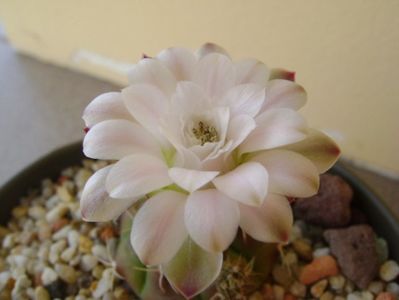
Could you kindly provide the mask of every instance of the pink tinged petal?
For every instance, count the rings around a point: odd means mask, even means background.
[[[161,272],[167,279],[173,288],[187,299],[190,299],[206,290],[218,277],[221,271],[223,262],[223,253],[212,253],[204,250],[189,238],[188,238],[172,260],[165,264],[161,265]]]
[[[239,209],[237,203],[222,193],[215,189],[201,190],[193,192],[188,198],[185,210],[185,223],[190,236],[196,243],[206,250],[212,252],[221,252],[227,249],[234,239],[238,228],[239,218]]]
[[[144,265],[157,265],[168,262],[175,255],[182,245],[187,236],[184,221],[184,208],[186,197],[184,194],[172,191],[165,191],[155,195],[144,203],[134,218],[133,225],[130,238],[133,248]]]
[[[145,154],[134,154],[124,158],[117,162],[108,175],[106,182],[106,189],[112,197],[118,198],[135,197],[144,195],[150,192],[166,186],[172,183],[172,181],[168,175],[168,169],[165,162],[156,157]]]
[[[251,152],[273,148],[297,142],[304,139],[306,136],[307,128],[306,123],[304,118],[296,112],[289,109],[282,108],[278,109],[268,110],[255,119],[257,126],[249,135],[239,148],[241,153]]]
[[[248,162],[241,165],[224,175],[217,177],[212,181],[218,190],[233,199],[248,205],[257,206],[261,205],[267,194],[268,186],[268,173],[264,167],[260,163],[254,162]]]
[[[270,75],[270,71],[265,64],[255,59],[246,59],[235,64],[236,68],[236,84],[251,83],[260,84],[258,85],[264,86],[268,80]]]
[[[85,125],[90,128],[96,124],[105,120],[116,119],[120,119],[133,120],[132,116],[124,105],[121,93],[117,92],[109,92],[100,95],[90,102],[88,106],[85,109],[83,115],[83,120],[85,121]]]
[[[183,81],[178,83],[176,89],[176,93],[172,97],[172,105],[176,113],[182,116],[192,113],[197,113],[205,110],[211,107],[210,101],[208,97],[200,86],[192,82],[188,81]]]
[[[278,243],[282,242],[284,243],[288,241],[293,222],[293,217],[291,207],[288,200],[284,197],[279,195],[269,194],[260,207],[253,207],[245,205],[240,205],[240,226],[245,232],[258,241],[269,243]]]
[[[266,97],[261,110],[263,112],[269,109],[282,108],[289,108],[295,110],[297,110],[304,106],[307,100],[307,96],[306,92],[303,87],[299,85],[294,82],[287,80],[280,79],[276,79],[268,82],[266,86]]]
[[[271,69],[270,77],[269,80],[279,79],[283,79],[295,82],[295,77],[296,73],[293,71],[289,71],[284,69],[278,68],[273,68],[275,69]]]
[[[137,200],[136,198],[118,199],[111,198],[108,194],[105,188],[105,184],[106,178],[113,166],[111,165],[99,170],[90,177],[85,186],[81,197],[80,206],[82,217],[85,221],[98,222],[103,222],[112,220],[118,217],[132,205]]]
[[[155,135],[157,139],[162,140],[159,127],[161,117],[163,116],[168,109],[168,100],[160,90],[153,86],[146,84],[137,84],[125,88],[122,92],[123,99],[126,106],[130,112],[142,126]]]
[[[172,73],[177,81],[191,80],[192,76],[192,72],[194,69],[197,60],[194,54],[190,51],[186,49],[182,48],[170,48],[164,50],[158,54],[156,58],[164,64]]]
[[[229,151],[234,149],[242,143],[247,137],[255,128],[256,124],[253,118],[247,115],[239,115],[233,118],[232,118],[229,124],[229,127],[226,138],[229,142],[231,139],[232,143],[230,147]]]
[[[125,120],[108,120],[97,124],[88,132],[84,139],[83,146],[83,150],[86,156],[97,159],[102,159],[117,160],[134,153],[140,152],[144,153],[148,153],[162,158],[160,147],[156,142],[149,132],[139,125],[135,123]]]
[[[319,186],[319,174],[317,169],[312,162],[300,154],[286,150],[269,150],[271,151],[266,151],[252,158],[251,160],[261,163],[267,170],[269,174],[269,191],[273,193],[284,195],[288,197],[309,197],[317,193]]]
[[[161,90],[165,95],[170,96],[174,92],[176,84],[176,80],[171,72],[163,63],[155,59],[149,58],[142,59],[138,64],[133,66],[128,75],[130,84],[149,84],[154,86]]]
[[[252,117],[256,116],[260,110],[263,104],[265,97],[265,90],[262,86],[255,84],[249,83],[251,84],[242,84],[234,87],[227,92],[223,97],[221,101],[220,105],[230,107],[231,115],[234,116],[240,114],[246,114]]]
[[[220,172],[206,171],[201,171],[190,169],[180,168],[177,167],[169,169],[169,175],[172,180],[179,186],[187,191],[192,192],[200,188],[208,183],[217,176]]]
[[[209,54],[216,53],[218,53],[226,56],[229,57],[229,55],[225,49],[220,46],[213,43],[207,43],[197,50],[197,57],[201,59],[202,58]]]
[[[340,155],[340,149],[336,143],[329,137],[325,134],[319,131],[315,130],[310,130],[309,135],[303,140],[297,143],[290,145],[285,146],[284,149],[294,151],[304,156],[308,159],[312,161],[317,168],[319,173],[323,173],[333,166],[338,159]]]
[[[193,79],[194,82],[201,86],[209,97],[213,97],[216,99],[221,96],[234,85],[235,73],[234,66],[230,59],[224,55],[213,53],[206,56],[199,61],[197,65]]]

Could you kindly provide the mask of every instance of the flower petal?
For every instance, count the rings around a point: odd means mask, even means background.
[[[256,124],[253,118],[247,115],[237,115],[237,116],[231,119],[228,130],[226,139],[229,141],[231,140],[232,142],[231,147],[230,145],[229,151],[234,149],[244,141],[251,132],[255,129],[256,125]]]
[[[286,150],[271,150],[258,154],[250,160],[260,162],[267,170],[269,174],[269,191],[273,193],[279,194],[291,197],[309,197],[317,193],[319,186],[319,174],[317,169],[312,162],[300,154]]]
[[[164,50],[158,54],[156,58],[164,64],[172,73],[177,81],[190,80],[192,79],[192,73],[194,69],[197,60],[192,52],[184,48],[179,48],[175,47],[173,48],[169,48]]]
[[[240,114],[246,114],[252,117],[256,116],[260,110],[263,104],[265,97],[265,90],[262,86],[255,84],[250,83],[248,84],[242,84],[234,87],[227,92],[223,97],[221,101],[220,105],[229,107],[231,115],[234,116]]]
[[[288,240],[293,222],[292,210],[288,201],[285,197],[279,195],[269,194],[260,207],[253,207],[245,205],[240,205],[240,227],[253,238],[261,242],[272,243],[287,242]]]
[[[141,60],[138,64],[134,65],[128,74],[130,84],[148,84],[152,85],[156,87],[168,96],[169,96],[174,92],[176,84],[176,80],[171,72],[159,61],[155,59],[150,58],[146,58]]]
[[[268,173],[264,167],[260,163],[252,162],[249,162],[242,164],[233,170],[221,176],[215,178],[213,182],[217,189],[226,195],[233,199],[248,205],[258,206],[261,205],[267,194],[268,184]]]
[[[176,93],[172,97],[171,103],[175,111],[180,117],[188,114],[197,113],[211,108],[211,104],[208,97],[200,86],[192,82],[188,81],[183,81],[178,83],[176,89]]]
[[[234,85],[235,75],[234,65],[231,61],[227,56],[216,53],[212,53],[207,55],[198,62],[197,67],[194,74],[193,81],[201,86],[209,97],[213,97],[216,99],[221,96]]]
[[[313,162],[318,169],[319,173],[323,173],[327,171],[331,166],[335,164],[340,154],[340,150],[336,143],[329,137],[325,134],[319,131],[315,130],[310,130],[309,135],[303,140],[299,142],[289,145],[284,146],[284,149],[294,151],[304,156]]]
[[[131,241],[133,248],[144,265],[157,265],[168,262],[178,251],[187,237],[184,221],[184,208],[186,197],[184,194],[172,191],[165,191],[157,194],[145,202],[134,218],[131,234]]]
[[[174,289],[183,295],[187,299],[191,299],[205,290],[214,282],[221,272],[223,261],[223,253],[212,253],[204,250],[195,243],[195,242],[188,238],[179,251],[171,261],[161,266],[161,273],[164,274],[168,281]]]
[[[236,84],[251,83],[255,83],[264,87],[270,76],[270,72],[265,64],[255,59],[246,59],[235,64],[236,68]]]
[[[202,47],[198,49],[196,53],[198,58],[202,58],[209,54],[214,53],[218,53],[226,56],[229,57],[229,55],[225,49],[218,45],[213,43],[207,43],[202,46]]]
[[[153,86],[146,84],[137,84],[128,87],[122,90],[122,94],[125,105],[130,112],[141,125],[156,136],[158,140],[163,140],[159,128],[160,120],[168,109],[168,101],[164,94],[160,90]]]
[[[108,120],[97,124],[88,132],[84,139],[83,146],[83,150],[86,156],[97,159],[103,159],[116,160],[137,152],[148,153],[162,158],[160,147],[149,133],[139,125],[130,121],[124,120]]]
[[[212,252],[221,252],[227,249],[235,237],[239,221],[239,210],[236,202],[215,189],[195,191],[188,197],[185,210],[185,223],[188,231],[192,239],[199,245],[206,250]]]
[[[137,200],[136,198],[118,199],[111,198],[108,194],[105,188],[105,181],[113,165],[110,165],[99,170],[90,177],[85,186],[81,197],[80,206],[82,218],[86,221],[95,222],[103,222],[112,220],[118,217],[132,205]]]
[[[133,120],[132,116],[124,105],[121,93],[117,92],[109,92],[100,95],[93,99],[85,109],[83,115],[83,120],[85,121],[85,125],[89,128],[96,124],[105,120],[116,119],[120,119]]]
[[[281,108],[266,111],[255,119],[257,126],[249,135],[240,147],[240,152],[242,153],[251,152],[273,148],[297,142],[305,138],[307,127],[304,118],[294,111],[289,109]]]
[[[297,110],[304,106],[307,100],[307,96],[306,92],[303,87],[294,82],[288,80],[280,79],[276,79],[268,82],[266,86],[266,98],[262,106],[261,113],[269,109],[282,108],[289,108],[295,110]]]
[[[106,182],[106,189],[112,197],[118,198],[135,197],[144,195],[152,191],[159,189],[172,183],[172,181],[168,175],[168,170],[166,164],[160,159],[150,155],[144,154],[134,154],[124,158],[117,162],[108,175]]]
[[[219,172],[206,171],[202,171],[182,168],[177,167],[169,169],[169,175],[172,180],[179,186],[187,191],[192,192],[200,188],[209,182],[217,176]]]

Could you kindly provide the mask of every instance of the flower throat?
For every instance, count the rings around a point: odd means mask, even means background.
[[[219,139],[218,134],[215,128],[206,124],[205,124],[201,121],[200,120],[197,127],[192,129],[192,131],[194,135],[201,144],[201,146],[208,142],[217,142]]]

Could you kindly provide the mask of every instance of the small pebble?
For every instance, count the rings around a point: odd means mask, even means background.
[[[66,282],[70,284],[71,284],[75,283],[77,279],[77,275],[75,269],[72,267],[68,265],[62,264],[56,264],[55,266],[55,270],[60,278]]]
[[[377,295],[382,292],[383,292],[384,288],[384,283],[380,281],[374,281],[370,283],[368,287],[368,291],[372,292],[373,294]]]
[[[84,253],[91,253],[91,249],[93,244],[92,240],[82,235],[80,235],[79,240],[79,252]]]
[[[28,211],[28,215],[32,218],[36,220],[44,219],[46,215],[46,211],[44,207],[40,206],[32,206],[34,207],[30,207]]]
[[[376,298],[376,300],[396,300],[396,299],[395,295],[392,294],[388,292],[382,292],[384,293],[380,293]]]
[[[68,262],[73,258],[76,252],[77,248],[73,247],[69,247],[63,251],[60,256],[63,261]]]
[[[300,275],[300,282],[306,285],[311,284],[323,278],[336,275],[339,273],[339,270],[335,259],[331,256],[323,256],[314,259],[310,264],[304,266]]]
[[[311,287],[311,294],[316,298],[320,298],[324,292],[328,284],[328,281],[329,280],[325,279],[318,282]]]
[[[81,259],[81,266],[82,270],[86,271],[86,272],[90,271],[96,266],[98,262],[97,258],[94,255],[88,254],[84,255],[83,255]]]
[[[256,293],[251,294],[249,298],[249,300],[262,300],[264,299],[263,295],[259,292],[254,292]]]
[[[46,267],[43,272],[41,277],[41,281],[42,281],[44,285],[48,285],[52,283],[57,280],[58,276],[56,272],[51,268],[50,267]]]
[[[397,296],[399,296],[399,284],[395,282],[391,282],[389,283],[388,283],[386,287],[386,291],[391,293]]]
[[[35,297],[34,300],[50,300],[50,296],[48,292],[44,287],[40,286],[37,286],[34,293]]]
[[[28,207],[19,205],[21,206],[17,206],[12,209],[12,214],[14,218],[18,219],[23,217],[27,215],[28,211]]]
[[[289,291],[295,296],[303,298],[306,294],[306,286],[303,284],[297,281],[295,281],[290,287]]]
[[[313,252],[313,256],[314,258],[323,256],[330,255],[330,249],[326,247],[324,248],[319,248],[314,250]]]
[[[379,271],[380,278],[387,282],[394,280],[399,274],[399,267],[398,263],[392,260],[389,260],[382,264]]]
[[[59,186],[56,191],[58,196],[59,196],[62,201],[69,202],[73,201],[74,198],[73,197],[65,186]]]
[[[284,298],[285,291],[284,288],[278,285],[273,285],[273,291],[275,300],[283,300]]]
[[[62,203],[60,204],[59,204],[49,211],[46,215],[46,220],[50,223],[52,223],[56,221],[61,218],[68,213],[69,209],[67,205]]]
[[[323,293],[323,294],[320,298],[320,300],[332,300],[334,299],[334,295],[331,292],[327,291]]]
[[[344,276],[340,275],[336,275],[338,276],[332,276],[329,278],[329,282],[331,289],[335,290],[336,291],[340,291],[344,288],[346,280]]]
[[[310,261],[313,259],[313,250],[311,244],[307,240],[303,239],[298,239],[294,241],[293,241],[292,245],[295,251],[299,256],[305,260]]]

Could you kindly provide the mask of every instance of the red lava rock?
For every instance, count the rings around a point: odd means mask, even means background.
[[[349,222],[351,218],[351,211],[350,206],[353,195],[353,190],[341,177],[329,174],[323,174],[320,178],[320,187],[318,192],[316,195],[309,198],[298,198],[295,202],[293,206],[295,217],[303,220],[311,224],[322,226],[328,228],[333,228],[346,226]]]
[[[304,266],[301,272],[299,277],[299,281],[303,284],[308,285],[318,281],[319,280],[331,276],[339,275],[339,271],[336,260],[331,256],[327,255],[325,256],[317,257],[309,264]]]
[[[115,235],[114,229],[111,226],[107,226],[102,229],[100,233],[100,239],[105,242],[110,239],[116,236]]]
[[[386,292],[384,292],[377,295],[376,300],[396,300],[395,294],[394,296],[393,294]]]
[[[61,219],[56,220],[51,226],[52,231],[55,232],[59,230],[69,223],[69,220],[65,218],[61,218]]]
[[[367,225],[355,225],[344,229],[332,229],[325,231],[324,236],[330,246],[332,254],[336,257],[343,274],[355,283],[359,287],[365,289],[378,273],[379,265],[375,241],[375,235],[373,229]]]

